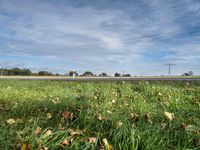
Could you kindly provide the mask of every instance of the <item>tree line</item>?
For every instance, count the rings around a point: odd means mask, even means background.
[[[39,71],[35,73],[36,72],[32,72],[30,69],[22,68],[24,69],[18,68],[14,68],[8,69],[0,68],[0,75],[3,76],[64,76],[57,73],[53,73],[48,71]],[[102,77],[109,77],[110,75],[106,74],[108,73],[102,72],[101,74],[97,75],[91,72],[92,71],[87,71],[82,74],[78,74],[77,72],[72,70],[73,71],[69,71],[66,75],[65,73],[65,76],[78,76],[93,77],[97,76]],[[115,73],[115,77],[125,76],[128,77],[132,75],[129,74],[125,74]]]
[[[5,76],[62,76],[64,75],[57,74],[59,73],[54,73],[47,71],[39,71],[36,73],[31,71],[31,70],[24,68],[23,69],[17,68],[5,69],[1,68],[0,71],[0,75]],[[71,71],[70,71],[66,74],[64,76],[77,76],[92,77],[98,77],[96,76],[103,77],[107,77],[112,76],[107,74],[108,73],[102,72],[101,74],[97,75],[91,72],[92,71],[87,71],[82,74],[77,74],[79,73],[73,70]],[[115,77],[131,77],[131,75],[129,74],[121,74],[117,72],[117,73],[114,74]],[[183,76],[192,76],[194,75],[192,71],[190,71],[188,72],[181,75]]]

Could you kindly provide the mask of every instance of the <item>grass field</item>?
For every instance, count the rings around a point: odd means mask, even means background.
[[[34,149],[38,150],[71,149],[91,149],[98,150],[102,149],[113,150],[118,150],[122,149],[127,150],[155,150],[180,149],[178,150],[191,149],[196,150],[200,148],[200,82],[147,82],[143,81],[139,82],[81,82],[37,81],[0,80],[0,149],[3,150],[17,149],[28,150]]]

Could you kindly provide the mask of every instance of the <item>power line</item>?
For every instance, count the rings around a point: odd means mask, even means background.
[[[168,74],[170,77],[171,73],[171,66],[175,66],[177,64],[163,64],[167,66],[168,66]]]

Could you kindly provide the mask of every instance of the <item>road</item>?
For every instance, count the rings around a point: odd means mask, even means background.
[[[0,76],[0,79],[10,79],[27,80],[44,80],[61,81],[143,81],[141,80],[148,81],[200,81],[200,77],[75,77],[77,78],[67,77],[49,77],[31,76]]]

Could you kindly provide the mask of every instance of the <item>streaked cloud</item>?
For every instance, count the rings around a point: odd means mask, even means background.
[[[200,2],[196,0],[180,0],[176,1],[168,0],[118,0],[112,1],[106,0],[102,1],[82,0],[75,1],[71,0],[64,1],[46,0],[42,1],[36,0],[0,0],[0,51],[2,59],[0,62],[8,61],[13,63],[20,67],[18,63],[24,63],[33,68],[45,67],[49,70],[55,71],[57,67],[60,72],[64,72],[70,68],[74,68],[81,71],[86,69],[96,72],[106,71],[109,72],[124,71],[136,74],[163,74],[167,71],[161,69],[165,63],[177,63],[177,71],[173,73],[180,74],[186,70],[183,64],[189,66],[188,69],[193,66],[198,66],[200,58],[197,54],[200,53],[199,43],[200,35]],[[197,69],[195,73],[200,73]]]

